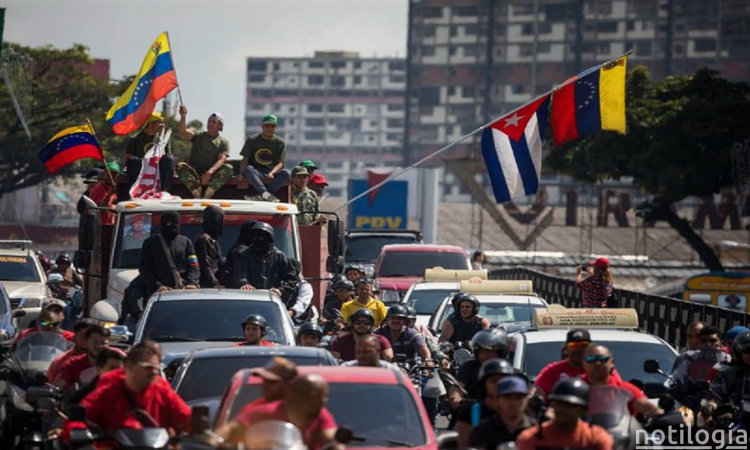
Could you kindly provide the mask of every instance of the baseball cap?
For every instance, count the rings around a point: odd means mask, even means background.
[[[209,118],[213,117],[221,123],[224,124],[224,118],[222,114],[217,112],[213,112],[209,117]]]
[[[302,160],[299,165],[305,167],[313,168],[317,169],[317,167],[313,161],[309,159],[304,159],[306,160]]]
[[[314,173],[314,174],[310,176],[309,183],[312,184],[316,184],[321,185],[328,186],[329,184],[325,175],[318,173]]]
[[[604,269],[608,268],[610,263],[609,262],[608,258],[604,257],[600,257],[588,264],[591,266],[596,267],[603,270]]]
[[[266,114],[262,119],[262,124],[278,124],[278,117],[273,114]]]
[[[63,309],[67,306],[65,302],[56,298],[46,298],[42,303],[42,309],[44,310],[49,308],[50,307],[54,306],[58,306],[62,309]]]
[[[528,383],[523,378],[513,375],[506,376],[497,382],[496,387],[496,395],[519,394],[528,394]]]
[[[266,380],[273,381],[281,381],[279,380],[289,381],[297,376],[297,368],[295,363],[285,358],[276,356],[269,361],[261,368],[252,369],[251,373]]]
[[[111,161],[113,162],[108,162],[106,165],[110,172],[114,173],[119,174],[121,173],[121,169],[119,164],[117,162]]]
[[[291,175],[293,176],[304,175],[309,176],[309,174],[306,168],[301,166],[297,166],[292,169]]]
[[[164,121],[163,115],[161,113],[157,112],[153,112],[146,121],[145,124],[147,125],[153,122],[159,122]]]
[[[740,334],[744,332],[750,331],[750,329],[746,327],[742,326],[735,326],[727,331],[725,335],[725,340],[729,341],[734,339]]]
[[[583,342],[587,341],[590,342],[591,340],[590,334],[587,330],[583,329],[571,329],[567,334],[566,338],[566,342]]]

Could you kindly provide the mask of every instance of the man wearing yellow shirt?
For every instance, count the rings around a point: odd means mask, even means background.
[[[341,308],[341,318],[348,323],[350,316],[359,309],[364,308],[369,309],[372,313],[375,320],[375,327],[379,326],[386,316],[387,310],[384,303],[376,298],[372,295],[373,287],[373,280],[366,278],[361,278],[358,282],[356,290],[357,295],[354,299],[344,303]]]

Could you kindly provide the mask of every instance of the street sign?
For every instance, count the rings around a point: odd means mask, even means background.
[[[380,188],[350,204],[348,216],[348,227],[352,229],[406,229],[408,220],[407,208],[408,194],[408,181],[389,181]],[[373,184],[363,179],[349,180],[348,192],[349,198],[353,198],[370,188]]]

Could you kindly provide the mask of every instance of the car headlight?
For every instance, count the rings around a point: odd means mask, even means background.
[[[401,297],[400,296],[399,291],[392,289],[381,289],[380,292],[381,300],[387,304],[400,302]]]

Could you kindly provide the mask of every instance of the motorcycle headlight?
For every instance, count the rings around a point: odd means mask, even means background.
[[[0,342],[10,339],[10,337],[8,333],[5,329],[0,328]]]
[[[34,411],[34,408],[26,402],[25,397],[25,391],[19,387],[13,384],[8,383],[9,396],[12,404],[18,409],[23,411],[32,412]]]
[[[396,303],[400,302],[401,297],[400,296],[399,291],[391,289],[381,289],[380,292],[381,300],[387,304]]]

